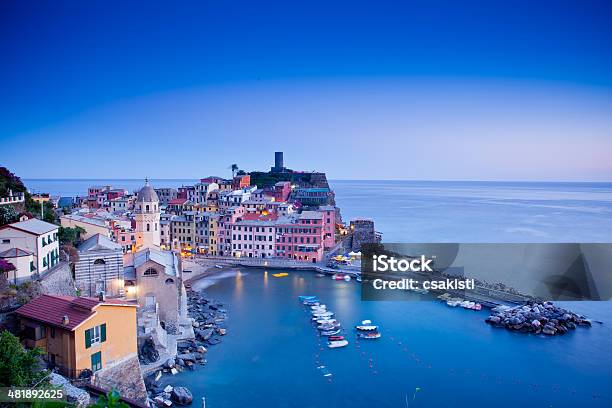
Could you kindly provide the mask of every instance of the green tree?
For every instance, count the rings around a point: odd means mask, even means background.
[[[239,169],[238,165],[236,164],[231,164],[230,168],[232,172],[232,177],[235,177],[236,173]]]
[[[2,205],[4,206],[0,206],[0,226],[6,225],[14,222],[18,221],[18,215],[14,207],[10,205]]]
[[[47,374],[45,370],[41,370],[38,365],[38,358],[42,353],[41,349],[24,350],[17,337],[5,330],[0,335],[0,386],[4,387],[15,386],[31,386],[42,380]]]
[[[91,407],[96,408],[129,408],[129,405],[125,403],[120,400],[121,397],[119,393],[116,389],[110,391],[105,395],[99,396],[96,403]]]
[[[81,236],[87,232],[84,228],[77,226],[73,228],[69,227],[64,227],[60,226],[58,230],[58,237],[61,244],[70,244],[76,246],[81,240]]]

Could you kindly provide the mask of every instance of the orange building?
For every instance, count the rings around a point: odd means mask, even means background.
[[[111,367],[127,358],[137,356],[137,341],[136,304],[129,302],[115,299],[101,300],[92,298],[43,295],[18,309],[16,313],[20,319],[21,338],[25,346],[30,348],[39,347],[43,350],[49,365],[58,369],[61,374],[72,378],[77,377],[87,369],[94,373],[104,368]]]

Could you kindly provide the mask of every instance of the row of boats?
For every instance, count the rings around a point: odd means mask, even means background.
[[[301,303],[310,308],[312,322],[314,323],[321,336],[324,336],[328,338],[327,348],[338,348],[347,346],[349,343],[343,335],[341,335],[342,329],[341,323],[336,319],[333,311],[327,309],[326,305],[321,303],[317,296],[298,296]],[[372,324],[371,320],[363,320],[360,325],[355,326],[359,338],[366,339],[376,339],[382,337],[378,330],[378,326]]]
[[[442,295],[438,296],[438,299],[445,301],[448,306],[453,307],[460,307],[471,310],[479,311],[482,309],[482,305],[479,303],[462,299],[458,297],[453,297],[449,293],[445,293]]]
[[[334,317],[335,315],[333,311],[327,309],[327,306],[321,303],[317,296],[300,296],[299,299],[304,305],[310,308],[312,322],[316,325],[317,329],[322,336],[326,336],[328,340],[327,344],[328,348],[339,348],[347,346],[349,343],[341,334],[341,323]]]

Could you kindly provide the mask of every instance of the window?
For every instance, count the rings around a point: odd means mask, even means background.
[[[10,244],[10,239],[3,239],[2,242],[4,244]]]
[[[171,278],[169,278],[165,280],[165,283],[168,285],[174,284],[174,280]]]
[[[105,265],[105,261],[102,259],[97,259],[94,261],[94,265]]]
[[[85,348],[89,348],[93,345],[107,341],[106,340],[106,324],[102,324],[86,330],[85,333]]]
[[[157,272],[154,268],[148,268],[143,274],[143,276],[157,276],[158,273]]]
[[[101,352],[98,352],[91,355],[91,368],[92,372],[96,372],[102,368],[101,357]]]

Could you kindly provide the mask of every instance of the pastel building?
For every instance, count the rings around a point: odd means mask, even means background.
[[[218,221],[218,239],[217,243],[218,253],[219,256],[232,256],[232,224],[245,214],[244,208],[240,206],[236,207],[232,207],[223,212]]]
[[[18,284],[31,279],[36,269],[33,253],[16,247],[0,252],[0,259],[10,263],[15,267],[15,270],[6,272],[5,277],[9,283],[17,285]]]
[[[320,262],[323,258],[323,243],[324,239],[323,224],[323,213],[315,211],[303,211],[302,213],[287,217],[280,218],[276,225],[276,256],[279,257],[310,262]]]
[[[87,296],[97,296],[100,294],[111,297],[117,297],[122,296],[124,292],[123,265],[123,250],[122,246],[112,241],[107,237],[98,233],[86,240],[78,246],[78,260],[75,264],[75,283],[81,294]]]
[[[21,337],[25,346],[29,348],[41,347],[45,359],[49,365],[61,374],[70,378],[76,378],[87,370],[95,375],[102,370],[112,367],[137,356],[136,304],[116,299],[101,299],[77,297],[42,295],[15,311],[20,321]]]
[[[81,236],[82,239],[87,239],[97,234],[101,234],[110,238],[112,235],[112,229],[109,222],[99,217],[94,217],[92,213],[88,216],[80,214],[65,214],[60,217],[61,226],[65,228],[73,228],[80,227],[86,231]]]
[[[0,252],[4,252],[7,250],[17,248],[22,251],[32,254],[32,259],[33,263],[30,267],[30,274],[35,273],[41,274],[54,267],[59,263],[59,251],[58,226],[35,218],[7,225],[0,228]],[[19,272],[20,276],[24,277],[28,275],[27,269]]]
[[[275,256],[275,237],[277,214],[264,215],[260,214],[245,214],[232,223],[231,230],[232,256],[237,257],[262,258],[270,258]]]
[[[291,183],[287,181],[283,181],[281,182],[277,182],[274,187],[274,197],[275,201],[284,202],[288,201],[292,190],[291,189]]]
[[[330,249],[336,244],[335,239],[335,234],[336,216],[337,212],[335,206],[319,206],[318,212],[322,213],[323,217],[324,248],[325,249]]]

